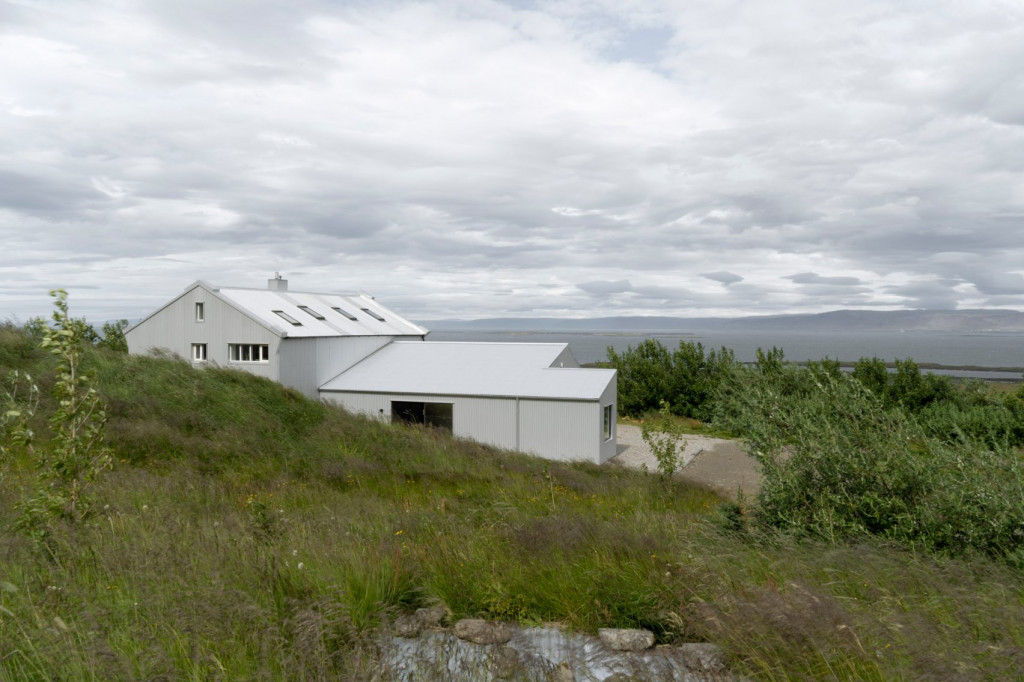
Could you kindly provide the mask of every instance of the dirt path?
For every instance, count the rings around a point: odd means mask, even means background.
[[[760,477],[756,461],[741,450],[737,441],[697,435],[687,435],[682,467],[675,475],[678,479],[687,480],[711,488],[726,496],[735,498],[741,488],[745,496],[756,495],[759,489]],[[641,436],[641,430],[638,426],[621,423],[617,425],[619,454],[610,460],[608,464],[638,468],[646,465],[649,471],[657,472],[657,460]]]

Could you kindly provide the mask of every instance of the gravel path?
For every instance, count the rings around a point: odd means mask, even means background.
[[[756,461],[741,450],[737,441],[697,435],[685,435],[686,446],[682,456],[682,467],[675,474],[676,478],[693,482],[710,488],[728,497],[735,497],[740,488],[745,496],[756,495],[759,489],[760,477]],[[608,464],[641,469],[645,464],[650,472],[657,472],[657,460],[642,438],[640,426],[619,423],[617,427],[618,455],[610,460]]]

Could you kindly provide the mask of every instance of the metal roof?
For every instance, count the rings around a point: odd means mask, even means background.
[[[212,291],[241,311],[285,337],[384,336],[424,336],[429,331],[402,317],[381,305],[366,294],[348,295],[242,288],[211,287]],[[299,322],[294,325],[288,318]]]
[[[322,386],[320,391],[539,398],[579,400],[598,400],[615,377],[615,370],[605,369],[551,367],[568,345],[561,343],[525,343],[394,341]]]

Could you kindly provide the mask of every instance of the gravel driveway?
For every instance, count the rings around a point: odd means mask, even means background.
[[[727,497],[734,497],[741,488],[745,497],[758,493],[760,478],[757,462],[741,450],[737,441],[697,435],[685,435],[686,446],[682,456],[682,466],[674,476],[681,480],[687,480],[711,488]],[[652,452],[642,438],[640,426],[619,423],[617,427],[618,455],[609,461],[610,465],[640,468],[646,465],[649,471],[657,472],[657,461]]]

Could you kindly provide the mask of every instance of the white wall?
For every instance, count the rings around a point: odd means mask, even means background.
[[[391,404],[392,400],[449,403],[453,405],[453,435],[508,449],[529,452],[554,460],[584,460],[600,463],[607,459],[601,441],[602,417],[600,404],[595,402],[452,396],[361,393],[321,391],[321,397],[344,407],[351,412],[363,414],[387,421],[391,421]],[[611,453],[615,445],[613,435]]]
[[[130,354],[145,354],[160,348],[192,362],[191,343],[207,343],[207,363],[194,363],[194,365],[214,364],[239,369],[275,380],[279,379],[279,337],[268,329],[258,324],[198,284],[172,301],[154,314],[126,332],[126,338]],[[228,360],[228,347],[230,343],[265,344],[269,346],[270,360],[266,363],[233,363]],[[195,302],[204,302],[204,322],[197,322],[195,318]]]

